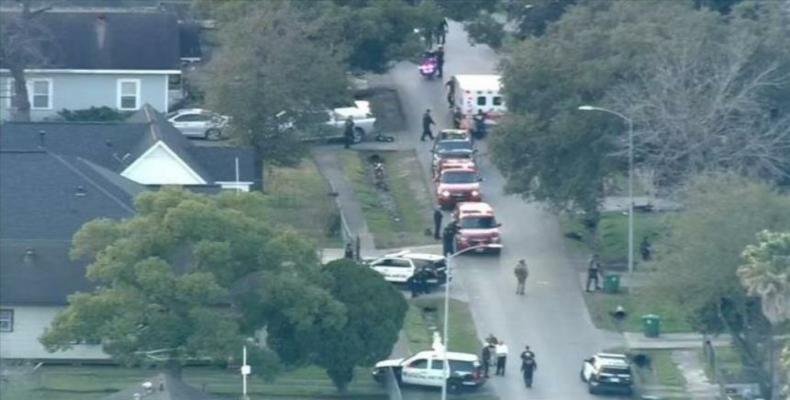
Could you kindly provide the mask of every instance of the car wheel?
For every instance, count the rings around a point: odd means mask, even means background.
[[[357,144],[362,142],[363,141],[365,136],[365,131],[361,128],[356,126],[354,130],[353,143]]]
[[[208,129],[205,133],[205,139],[212,140],[218,140],[221,136],[221,132],[219,129],[213,128],[212,129]]]
[[[456,394],[460,392],[462,387],[462,386],[459,381],[453,380],[452,381],[448,381],[447,386],[448,391],[451,393]]]

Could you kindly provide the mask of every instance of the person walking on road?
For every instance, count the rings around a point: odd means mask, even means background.
[[[348,116],[345,121],[344,126],[344,147],[348,150],[353,143],[355,124],[352,117]]]
[[[450,109],[453,109],[455,105],[455,82],[451,79],[445,83],[445,87],[447,88],[447,101]]]
[[[446,18],[442,18],[436,29],[436,37],[437,43],[441,44],[445,44],[446,40],[446,35],[449,29],[448,24]]]
[[[444,50],[442,45],[439,45],[436,51],[435,50],[435,55],[437,63],[437,76],[439,77],[443,77],[443,68],[445,59],[444,58],[445,55]]]
[[[534,372],[537,368],[537,364],[535,358],[535,354],[531,350],[529,346],[527,345],[524,350],[521,354],[521,358],[522,362],[521,369],[523,377],[525,384],[528,388],[532,388],[533,376]]]
[[[441,226],[442,224],[443,214],[440,207],[437,206],[434,210],[433,216],[434,226],[434,238],[437,240],[441,238],[440,235]]]
[[[481,357],[484,375],[485,378],[489,378],[489,373],[492,356],[492,348],[493,346],[489,343],[485,343],[481,351]]]
[[[524,259],[520,259],[514,269],[514,273],[516,277],[517,281],[517,287],[516,294],[523,295],[525,294],[525,283],[527,279],[528,275],[528,270],[527,265]]]
[[[423,131],[420,140],[424,142],[427,135],[433,141],[434,137],[431,130],[431,125],[436,125],[432,118],[430,109],[426,109],[425,113],[423,114],[422,121],[422,127]]]
[[[585,288],[586,292],[590,292],[590,284],[594,282],[594,289],[596,290],[600,289],[599,282],[599,278],[602,274],[600,266],[599,258],[598,254],[593,254],[590,259],[588,265],[587,278]]]
[[[495,374],[501,376],[505,376],[505,370],[508,352],[508,348],[504,341],[500,341],[495,347],[496,363],[496,370]]]
[[[454,253],[455,249],[454,248],[455,243],[454,242],[457,231],[457,225],[454,220],[446,225],[444,229],[442,234],[443,244],[443,254],[445,257],[449,255]]]

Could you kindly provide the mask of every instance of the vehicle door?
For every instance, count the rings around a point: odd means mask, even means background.
[[[412,360],[408,360],[406,364],[402,367],[401,376],[403,383],[426,386],[430,386],[431,381],[429,377],[431,372],[429,369],[429,360],[426,358],[416,358]]]
[[[443,385],[443,381],[445,377],[444,364],[444,360],[440,359],[431,359],[430,371],[428,375],[429,379],[429,383],[425,384],[428,386],[440,387]]]
[[[375,270],[384,276],[385,280],[391,282],[404,283],[413,275],[414,269],[412,263],[408,260],[397,258],[383,258],[376,261],[370,266]]]

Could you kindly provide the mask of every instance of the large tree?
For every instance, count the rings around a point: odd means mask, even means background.
[[[318,293],[325,303],[338,304],[320,284],[320,267],[314,247],[291,233],[274,229],[266,221],[263,200],[259,194],[225,193],[210,197],[179,190],[164,190],[140,195],[135,202],[137,213],[133,218],[120,221],[102,219],[89,222],[74,236],[72,258],[88,260],[87,275],[98,287],[92,292],[75,294],[69,297],[69,306],[56,317],[51,328],[40,340],[51,350],[65,349],[79,341],[98,342],[115,359],[126,364],[161,361],[176,372],[184,362],[201,359],[221,362],[237,353],[244,337],[265,326],[269,321],[257,320],[255,326],[246,322],[257,317],[263,310],[233,303],[232,289],[256,274],[266,274],[270,287],[292,287],[295,293]],[[304,296],[294,295],[288,307],[307,309],[307,313],[287,315],[291,323],[299,323],[302,317],[325,312]]]
[[[648,292],[663,298],[674,298],[687,309],[692,323],[698,330],[708,333],[729,333],[746,366],[758,373],[758,377],[766,387],[770,386],[770,375],[765,371],[766,359],[771,354],[765,350],[770,336],[770,324],[761,311],[760,302],[750,296],[741,284],[736,272],[743,263],[741,256],[743,249],[754,241],[755,234],[765,229],[784,231],[790,229],[790,197],[779,193],[768,185],[733,175],[711,175],[694,178],[685,190],[681,201],[686,208],[670,218],[670,234],[656,247],[656,259],[651,265],[657,271]]]
[[[252,7],[243,7],[245,13],[221,25],[218,40],[219,48],[206,68],[207,76],[203,80],[207,103],[212,109],[232,116],[231,130],[237,138],[256,147],[267,161],[277,164],[292,164],[298,161],[301,155],[296,137],[279,128],[283,122],[276,116],[283,111],[293,114],[329,108],[349,98],[347,77],[342,59],[343,52],[309,38],[314,28],[290,2],[261,2]]]

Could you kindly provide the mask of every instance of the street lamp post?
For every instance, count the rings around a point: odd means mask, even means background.
[[[444,309],[443,328],[444,373],[444,377],[441,394],[441,400],[446,400],[447,396],[447,382],[450,376],[450,371],[447,354],[449,350],[448,326],[449,316],[449,299],[450,285],[452,270],[452,260],[457,256],[473,250],[482,249],[488,249],[501,248],[502,244],[489,244],[485,245],[478,245],[469,247],[446,256],[446,263],[447,271],[446,273],[447,279],[445,283]]]
[[[629,201],[628,210],[628,269],[629,273],[633,273],[634,269],[634,209],[633,186],[633,178],[634,144],[633,123],[632,119],[618,112],[604,108],[587,105],[582,105],[577,108],[583,111],[598,111],[608,113],[616,116],[626,121],[628,128],[628,197]]]

